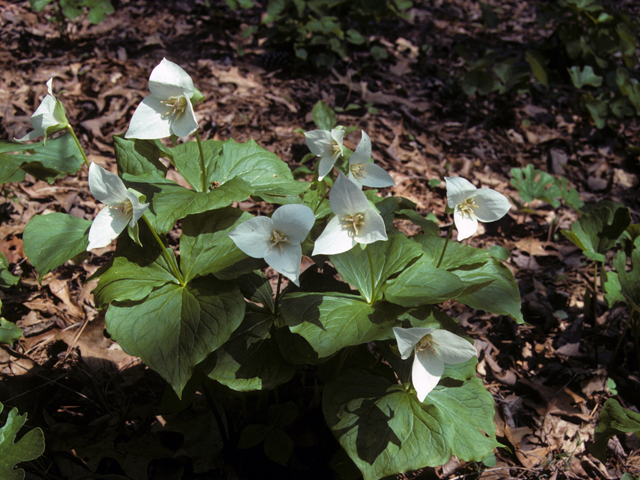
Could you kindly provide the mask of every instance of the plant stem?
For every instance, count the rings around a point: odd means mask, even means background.
[[[316,214],[319,208],[324,200],[327,196],[330,190],[329,186],[325,183],[323,181],[323,183],[325,186],[325,191],[319,201],[315,208],[313,213]]]
[[[374,270],[372,257],[370,251],[368,243],[365,248],[367,252],[369,262],[371,279],[371,298],[369,302],[370,306],[371,305],[375,302],[376,298]]]
[[[172,270],[175,277],[179,282],[182,287],[186,286],[184,279],[176,263],[175,258],[172,252],[169,252],[167,248],[157,234],[147,218],[144,214],[140,217],[144,220],[149,229],[153,235],[156,241],[161,248],[166,260],[169,264]]]
[[[202,191],[206,193],[208,190],[208,186],[204,154],[200,137],[198,131],[196,130],[195,134],[198,147],[200,156],[200,160],[202,173]]]
[[[282,274],[278,273],[278,280],[276,289],[276,293],[274,303],[274,310],[273,312],[274,316],[278,316],[278,310],[281,285],[282,278]]]
[[[449,228],[448,232],[442,252],[438,262],[435,268],[439,268],[442,262],[449,242],[452,235],[453,226],[453,222]]]
[[[90,164],[82,146],[81,145],[71,125],[68,125],[67,128],[75,142],[81,154],[86,165],[89,168]]]
[[[598,262],[594,260],[594,269],[593,290],[592,301],[593,305],[594,327],[594,332],[595,354],[595,361],[597,365],[599,363],[598,340],[598,320],[597,301],[598,301],[597,292],[598,263]]]

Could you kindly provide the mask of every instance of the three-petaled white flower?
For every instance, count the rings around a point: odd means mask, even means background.
[[[299,277],[302,253],[301,244],[307,236],[315,221],[315,215],[309,207],[298,204],[283,205],[275,211],[271,217],[255,217],[242,223],[232,231],[229,235],[239,249],[253,258],[263,258],[274,270],[287,277],[294,283],[299,286]]]
[[[448,206],[454,210],[454,222],[458,231],[458,240],[462,240],[471,236],[477,231],[478,221],[485,222],[492,222],[500,219],[509,211],[511,204],[505,196],[489,188],[478,189],[467,180],[461,177],[445,177]]]
[[[120,178],[116,175],[109,172],[93,162],[90,166],[88,176],[90,191],[95,198],[108,206],[100,211],[92,223],[89,233],[89,243],[87,250],[106,246],[120,234],[128,225],[132,228],[136,228],[137,222],[148,208],[148,204],[142,204],[134,193],[128,191]]]
[[[320,157],[318,168],[318,172],[319,180],[321,180],[330,172],[339,156],[343,155],[343,140],[344,130],[337,128],[330,131],[324,130],[314,130],[305,133],[306,142],[308,147],[314,155]]]
[[[375,207],[368,200],[360,188],[340,173],[330,193],[330,208],[336,216],[330,220],[322,234],[317,238],[312,255],[321,254],[333,255],[348,251],[358,243],[363,244],[368,244],[388,239],[383,219]]]
[[[431,390],[436,386],[444,371],[444,364],[457,364],[462,363],[477,355],[474,346],[464,339],[446,330],[429,328],[404,328],[394,327],[393,329],[402,360],[408,359],[413,351],[415,356],[412,368],[412,383],[417,392],[418,399],[422,402]]]
[[[370,161],[371,153],[371,141],[366,132],[362,131],[362,137],[355,151],[349,160],[349,167],[348,178],[361,188],[365,186],[376,188],[382,188],[395,185],[395,181],[384,169]]]
[[[21,138],[17,141],[33,140],[44,135],[45,139],[55,132],[62,130],[68,127],[68,121],[66,117],[64,108],[61,102],[53,95],[52,88],[52,78],[46,82],[48,93],[31,117],[30,120],[34,130]]]
[[[124,138],[151,139],[163,138],[173,135],[180,137],[187,137],[198,129],[198,124],[191,101],[192,96],[198,94],[191,78],[181,67],[170,61],[164,59],[153,70],[149,79],[149,89],[152,94],[144,98],[135,111],[131,120],[129,128]]]

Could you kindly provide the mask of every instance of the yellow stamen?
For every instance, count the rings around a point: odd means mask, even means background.
[[[361,180],[366,165],[364,164],[354,164],[350,166],[350,171],[355,179],[359,181]]]
[[[272,233],[270,240],[272,250],[277,245],[282,253],[283,249],[282,243],[289,243],[288,239],[285,235],[280,232],[273,230]]]
[[[170,98],[167,100],[162,100],[161,103],[171,108],[170,110],[163,114],[163,117],[170,116],[175,116],[175,119],[179,117],[183,114],[187,107],[187,100],[184,96],[176,97],[175,96]]]
[[[342,217],[341,220],[346,223],[345,227],[348,228],[353,229],[355,235],[358,235],[358,227],[364,225],[365,221],[365,217],[364,213],[358,213],[353,215],[349,216]]]
[[[465,217],[470,218],[475,217],[474,209],[475,210],[480,207],[475,203],[475,197],[465,199],[462,203],[457,206],[457,208],[461,214]]]

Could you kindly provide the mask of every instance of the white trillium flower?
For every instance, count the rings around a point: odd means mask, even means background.
[[[388,239],[383,219],[378,211],[368,200],[360,188],[340,173],[330,193],[330,208],[336,216],[328,223],[325,229],[316,241],[312,255],[322,254],[333,255],[348,251],[358,243],[363,244],[368,244]]]
[[[355,151],[349,160],[349,170],[348,175],[349,179],[361,188],[365,186],[376,188],[382,188],[396,185],[393,179],[384,169],[370,161],[371,153],[371,141],[366,132],[362,131],[362,137]]]
[[[454,209],[454,222],[458,232],[458,240],[462,240],[471,236],[477,231],[478,221],[485,222],[491,222],[499,220],[509,211],[511,204],[505,196],[489,188],[478,189],[469,181],[461,177],[445,177],[446,182],[447,200],[449,208]]]
[[[462,363],[477,355],[476,350],[473,345],[461,337],[445,330],[429,328],[404,328],[394,327],[393,329],[402,360],[407,360],[415,351],[415,357],[412,368],[412,382],[420,402],[424,401],[429,392],[436,386],[444,371],[444,364],[457,364]]]
[[[46,82],[48,93],[30,119],[32,125],[34,130],[17,140],[21,142],[27,140],[34,140],[43,135],[47,137],[53,133],[67,128],[68,123],[62,103],[53,95],[52,88],[52,78]]]
[[[134,193],[128,191],[120,178],[116,175],[109,172],[93,162],[90,166],[88,176],[90,191],[95,198],[108,206],[100,211],[92,223],[89,233],[89,243],[87,250],[108,246],[128,225],[132,228],[136,228],[137,222],[148,208],[148,204],[142,204]]]
[[[175,135],[179,137],[187,137],[198,129],[198,124],[190,98],[196,93],[192,79],[181,67],[170,61],[164,59],[153,70],[149,79],[149,89],[152,94],[144,98],[135,111],[131,120],[129,128],[124,138],[149,139],[158,139]]]
[[[343,154],[343,140],[344,130],[336,128],[330,131],[324,130],[314,130],[305,133],[306,142],[308,147],[313,154],[320,157],[318,169],[319,181],[330,172],[338,158]]]
[[[298,286],[302,253],[301,243],[305,240],[315,221],[315,215],[309,207],[298,204],[290,204],[278,208],[271,217],[255,217],[242,223],[232,231],[229,235],[239,249],[253,258],[264,258],[267,264],[279,273],[287,277]]]

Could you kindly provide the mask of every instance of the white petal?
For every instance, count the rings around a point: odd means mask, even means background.
[[[358,187],[341,173],[340,173],[330,193],[330,206],[333,212],[338,216],[351,215],[364,212],[369,209],[369,203],[366,197]]]
[[[366,161],[368,164],[371,156],[371,142],[370,138],[365,131],[361,131],[362,137],[355,151],[351,157],[349,161],[350,165],[357,164],[365,163]]]
[[[477,188],[467,180],[461,177],[445,177],[448,206],[453,209],[457,205],[461,204],[466,199],[477,191]]]
[[[170,61],[163,59],[153,70],[149,79],[149,89],[153,95],[161,99],[165,100],[171,97],[177,97],[186,94],[188,99],[194,94],[194,86],[191,77],[178,65]]]
[[[412,383],[417,392],[417,395],[420,402],[424,401],[429,392],[436,386],[444,371],[444,363],[438,359],[428,350],[416,351],[416,356],[413,363],[412,372]]]
[[[133,228],[145,212],[149,205],[148,203],[142,204],[136,195],[129,191],[126,191],[126,194],[132,206],[132,217],[128,225]]]
[[[56,99],[51,95],[46,95],[42,102],[34,113],[31,118],[32,124],[35,117],[41,116],[48,121],[46,126],[55,125],[60,122],[54,117],[55,108],[56,104]],[[38,120],[39,122],[42,120]]]
[[[262,258],[269,254],[271,250],[271,238],[274,227],[273,222],[270,218],[262,216],[260,217],[255,217],[244,222],[234,229],[229,235],[239,249],[249,256],[256,258]]]
[[[330,221],[325,229],[315,242],[314,248],[312,255],[324,254],[331,255],[342,253],[347,251],[354,247],[357,243],[348,230],[344,229],[338,215]]]
[[[47,90],[49,95],[53,95],[52,86],[52,78],[51,78],[46,82]]]
[[[323,156],[331,150],[331,146],[334,141],[330,131],[325,130],[312,130],[314,131],[305,132],[305,138],[307,146],[312,153],[317,156]]]
[[[125,138],[150,139],[157,139],[169,137],[171,135],[170,118],[167,114],[171,109],[168,105],[162,104],[160,100],[151,94],[143,99],[135,111],[130,122],[129,128],[125,134]]]
[[[396,185],[396,184],[392,177],[381,167],[369,161],[364,167],[361,177],[361,181],[362,185],[374,188],[382,188]]]
[[[87,250],[103,247],[109,245],[124,229],[129,221],[129,217],[123,214],[118,210],[114,208],[104,207],[98,214],[91,225],[88,237],[89,243]]]
[[[332,129],[330,133],[333,140],[340,148],[340,155],[342,155],[343,151],[343,140],[344,130],[342,129]]]
[[[482,222],[492,222],[500,219],[508,212],[511,207],[509,200],[503,195],[489,188],[480,188],[475,197],[475,202],[478,207],[474,212],[478,220]]]
[[[176,119],[174,116],[170,122],[172,133],[179,137],[187,137],[198,129],[198,123],[191,103],[188,97],[184,95],[186,99],[186,110],[179,116]]]
[[[299,287],[299,278],[302,254],[301,246],[299,243],[294,245],[286,243],[282,243],[272,248],[270,254],[264,257],[265,261],[275,270],[279,273],[287,277]],[[280,246],[282,246],[282,250],[280,250]]]
[[[321,180],[330,172],[334,165],[337,159],[337,156],[332,156],[329,154],[321,158],[319,162],[318,171],[319,180]]]
[[[432,344],[437,358],[443,362],[449,364],[457,364],[462,363],[477,355],[477,352],[473,345],[461,337],[446,330],[434,330],[431,334]]]
[[[116,206],[129,199],[125,186],[121,179],[116,175],[107,171],[95,163],[91,163],[89,170],[88,180],[91,193],[97,200],[110,206]]]
[[[386,232],[384,221],[379,213],[374,207],[369,207],[364,213],[364,224],[359,227],[358,234],[353,237],[358,243],[367,244],[382,240],[386,241],[388,238]]]
[[[299,244],[304,241],[315,222],[315,216],[312,210],[308,206],[297,204],[283,205],[275,211],[271,218],[273,222],[275,230],[285,235],[291,244]]]
[[[423,328],[419,327],[409,328],[394,327],[393,331],[397,341],[397,345],[403,360],[405,360],[409,358],[413,352],[416,344],[426,335],[435,330],[432,328]]]
[[[477,218],[473,215],[465,215],[460,212],[459,208],[455,208],[454,213],[454,222],[458,232],[457,240],[460,241],[470,237],[476,232],[478,227],[478,223]]]

